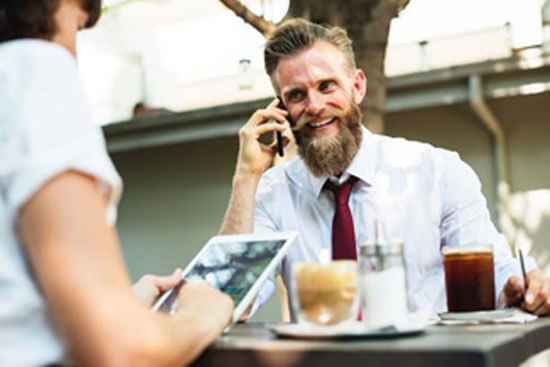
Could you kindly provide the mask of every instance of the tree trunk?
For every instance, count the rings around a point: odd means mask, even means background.
[[[289,15],[297,17],[303,17],[320,24],[326,23],[340,26],[347,30],[349,35],[353,42],[356,58],[357,67],[365,72],[368,82],[368,90],[366,99],[361,106],[366,126],[373,132],[381,134],[384,130],[384,109],[386,98],[386,80],[384,66],[385,55],[391,21],[408,2],[407,0],[291,0]]]

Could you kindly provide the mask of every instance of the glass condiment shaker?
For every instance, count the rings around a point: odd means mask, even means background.
[[[399,243],[392,243],[383,239],[382,231],[377,229],[377,239],[373,242],[362,244],[359,249],[358,270],[358,289],[361,299],[362,319],[366,326],[375,328],[379,327],[394,326],[398,328],[408,327],[408,319],[405,265],[403,253],[403,245]]]

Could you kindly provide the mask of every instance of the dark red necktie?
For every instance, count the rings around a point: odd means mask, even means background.
[[[350,177],[346,182],[339,186],[335,185],[329,181],[326,182],[325,187],[334,193],[335,201],[335,211],[332,228],[332,257],[334,260],[343,259],[350,259],[355,260],[357,259],[354,227],[350,209],[348,205],[348,200],[354,185],[357,180],[355,177]]]

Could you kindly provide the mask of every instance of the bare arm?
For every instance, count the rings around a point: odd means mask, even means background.
[[[191,361],[222,332],[230,318],[232,305],[228,297],[203,286],[191,286],[181,293],[182,298],[191,293],[197,301],[184,303],[174,317],[151,313],[149,309],[141,304],[133,294],[120,251],[115,230],[105,220],[105,202],[93,179],[75,172],[67,172],[59,175],[43,186],[26,204],[19,212],[19,232],[28,257],[56,324],[68,342],[71,355],[78,366],[180,366]]]
[[[262,134],[272,131],[279,131],[284,132],[290,128],[286,119],[287,111],[276,108],[280,101],[276,99],[264,109],[257,110],[239,131],[239,149],[237,165],[233,179],[233,185],[232,192],[220,231],[221,234],[252,233],[254,226],[253,222],[254,200],[260,177],[273,161],[275,153],[274,147],[262,144],[258,139]],[[269,122],[273,120],[278,122]]]
[[[233,187],[231,195],[220,231],[220,234],[251,233],[253,232],[253,221],[254,199],[258,183],[259,183],[259,177],[243,175],[241,176],[235,175],[233,179]]]

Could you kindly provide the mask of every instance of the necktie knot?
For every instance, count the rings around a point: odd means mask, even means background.
[[[357,180],[355,177],[351,176],[350,178],[341,185],[338,186],[327,180],[325,187],[334,193],[335,201],[337,205],[347,205],[350,195],[354,185]]]

